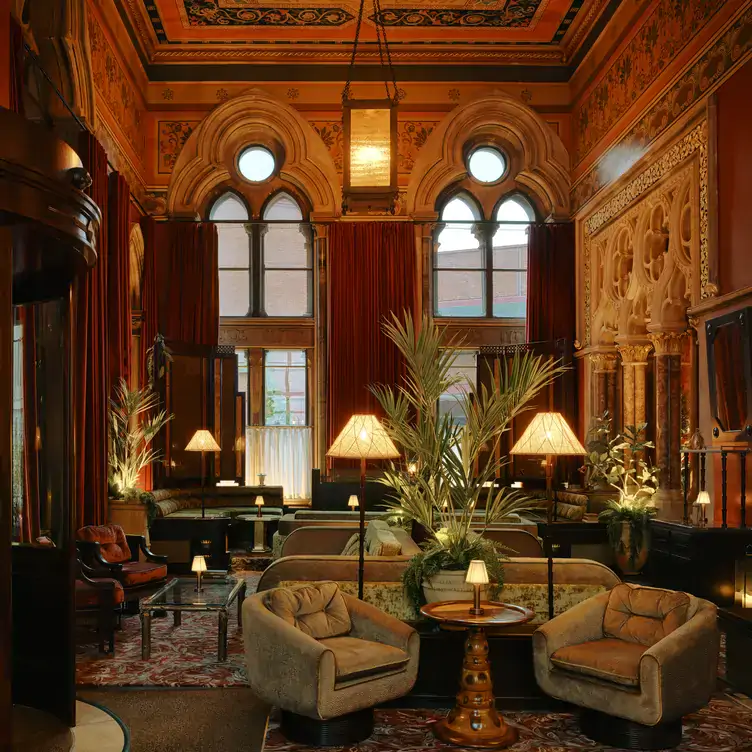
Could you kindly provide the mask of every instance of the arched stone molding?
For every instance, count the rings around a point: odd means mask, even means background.
[[[569,194],[570,188],[569,155],[560,138],[530,107],[504,93],[497,92],[453,109],[435,128],[416,160],[407,190],[407,214],[416,217],[429,217],[434,214],[437,200],[448,187],[466,177],[465,148],[468,143],[491,143],[505,150],[511,162],[511,174],[515,187],[532,196],[545,216],[557,219],[569,218]]]
[[[218,106],[197,127],[186,142],[175,165],[167,192],[167,212],[171,215],[198,215],[219,187],[242,181],[235,167],[239,151],[250,144],[260,144],[285,155],[279,177],[307,195],[310,200],[314,215],[334,217],[340,213],[341,195],[340,181],[332,158],[318,135],[296,110],[259,89],[251,90]]]
[[[133,310],[140,310],[142,306],[141,303],[141,291],[144,261],[144,240],[141,228],[137,223],[131,229],[129,240],[129,269],[130,293],[131,303]]]

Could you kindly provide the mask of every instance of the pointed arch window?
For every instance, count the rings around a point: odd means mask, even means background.
[[[220,317],[308,317],[312,315],[312,257],[308,226],[304,222],[301,208],[292,196],[284,192],[276,194],[269,200],[262,213],[262,222],[252,221],[247,205],[237,194],[228,191],[215,200],[209,212],[209,220],[217,222],[219,250],[219,281]]]

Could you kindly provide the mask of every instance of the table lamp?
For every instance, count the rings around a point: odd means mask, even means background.
[[[536,455],[545,457],[546,472],[547,522],[549,526],[553,521],[554,512],[553,489],[553,469],[555,456],[585,455],[586,451],[561,414],[557,412],[542,412],[536,414],[511,451],[511,455]],[[547,526],[544,538],[548,563],[549,618],[553,618],[553,561],[550,537],[551,531]]]
[[[399,457],[399,452],[376,416],[365,414],[354,414],[329,448],[327,456],[335,458],[360,459],[360,492],[359,509],[360,513],[359,526],[360,532],[358,581],[358,597],[363,600],[364,546],[366,460],[371,459],[394,459]]]
[[[205,557],[204,555],[197,555],[193,558],[191,570],[197,574],[197,583],[196,592],[202,592],[202,574],[207,571],[207,567]]]
[[[705,527],[707,523],[706,514],[706,508],[711,502],[709,494],[706,490],[701,490],[698,494],[695,504],[698,508],[698,527]]]
[[[489,578],[484,560],[472,560],[469,565],[466,577],[466,582],[473,585],[474,591],[473,606],[470,610],[471,615],[482,615],[484,612],[481,606],[481,586],[489,584]]]
[[[264,505],[264,501],[263,496],[255,496],[255,505],[257,508],[257,516],[260,517],[262,516],[262,508]]]
[[[349,496],[348,502],[348,506],[351,510],[355,510],[359,507],[358,496],[353,494]]]
[[[215,440],[211,432],[205,429],[198,429],[195,433],[185,448],[185,451],[192,452],[201,452],[201,480],[202,518],[205,518],[204,470],[204,456],[206,451],[215,452],[220,451],[220,447]]]

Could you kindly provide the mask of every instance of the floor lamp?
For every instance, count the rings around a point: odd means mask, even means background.
[[[399,452],[376,416],[355,414],[351,417],[345,427],[333,442],[326,455],[333,458],[360,459],[359,546],[358,583],[358,596],[362,601],[364,582],[365,494],[366,470],[366,461],[370,459],[394,459],[399,457]]]
[[[586,451],[561,414],[557,412],[541,412],[536,415],[509,453],[513,455],[545,456],[546,478],[547,524],[544,542],[548,568],[548,595],[549,619],[553,618],[554,603],[553,582],[553,558],[550,526],[554,520],[553,477],[554,461],[557,456],[585,455]]]
[[[203,429],[198,429],[195,433],[185,448],[185,451],[192,452],[201,452],[201,482],[202,518],[205,518],[205,505],[204,482],[205,477],[204,468],[204,456],[207,451],[212,452],[219,452],[220,448],[210,431]]]

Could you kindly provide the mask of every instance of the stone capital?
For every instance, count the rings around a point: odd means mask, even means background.
[[[624,365],[646,365],[652,346],[650,343],[644,343],[640,344],[629,344],[617,345],[617,349]]]
[[[658,331],[650,333],[648,337],[653,344],[656,356],[669,355],[681,355],[683,349],[684,339],[687,333],[684,331]]]
[[[594,373],[611,373],[616,372],[619,358],[617,353],[615,351],[611,352],[598,352],[589,354]]]

